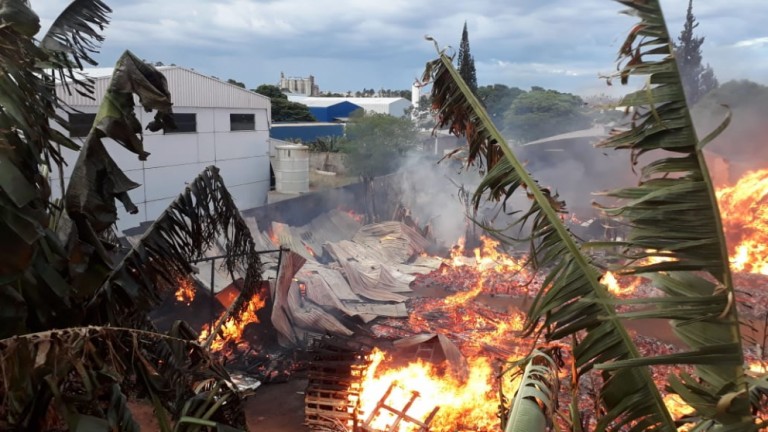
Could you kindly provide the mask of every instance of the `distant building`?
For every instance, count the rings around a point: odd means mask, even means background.
[[[220,168],[224,181],[236,204],[242,211],[266,204],[270,181],[269,138],[271,107],[269,98],[186,68],[171,66],[157,67],[166,77],[170,91],[177,130],[168,133],[143,131],[145,150],[151,154],[146,161],[140,161],[137,156],[110,139],[103,141],[111,156],[129,178],[143,185],[127,193],[139,209],[139,214],[129,214],[119,205],[117,227],[121,231],[156,219],[184,189],[185,185],[199,174],[206,166],[215,165]],[[84,70],[94,80],[95,100],[65,90],[61,85],[57,85],[57,95],[80,113],[59,113],[72,125],[68,135],[76,142],[82,142],[89,132],[112,75],[113,68]],[[68,181],[78,156],[76,151],[61,149],[67,165],[64,169],[64,178]],[[135,113],[144,127],[154,118],[154,113],[147,113],[137,105]],[[57,169],[51,172],[51,183],[53,194],[58,195],[60,190]]]
[[[346,122],[352,113],[355,111],[363,109],[361,106],[345,100],[340,101],[336,100],[328,100],[334,98],[317,97],[319,98],[304,98],[301,103],[307,106],[311,114],[320,122]]]
[[[339,123],[307,122],[305,123],[275,123],[271,125],[270,138],[285,141],[300,141],[304,143],[309,143],[323,137],[343,136],[344,132],[344,126]]]
[[[377,113],[388,114],[397,117],[401,117],[405,115],[405,111],[412,106],[411,102],[404,98],[394,97],[385,98],[379,97],[300,97],[289,95],[289,100],[311,106],[328,106],[343,102],[347,102],[359,106],[368,113]]]
[[[282,71],[281,73],[279,87],[284,92],[296,95],[311,96],[316,96],[320,94],[319,86],[315,84],[315,80],[314,76],[310,75],[306,78],[302,77],[286,77]]]

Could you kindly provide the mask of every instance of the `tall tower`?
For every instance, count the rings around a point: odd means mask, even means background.
[[[412,85],[412,90],[411,101],[415,111],[416,110],[419,109],[419,102],[421,89],[418,81],[414,81]]]

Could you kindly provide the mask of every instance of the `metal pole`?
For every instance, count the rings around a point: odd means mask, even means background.
[[[210,291],[211,296],[210,301],[210,326],[211,332],[216,331],[213,329],[215,317],[215,293],[214,289],[215,273],[215,258],[211,262],[211,268]]]

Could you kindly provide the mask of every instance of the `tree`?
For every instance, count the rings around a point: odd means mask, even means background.
[[[517,142],[523,143],[563,133],[584,129],[590,127],[591,121],[582,99],[578,96],[553,90],[545,90],[540,87],[533,87],[531,91],[521,94],[514,99],[504,115],[505,133]]]
[[[280,90],[278,86],[266,84],[263,84],[250,91],[269,97],[271,101],[272,122],[312,122],[316,121],[306,105],[296,102],[289,101],[287,96]]]
[[[364,184],[365,190],[365,206],[366,222],[371,223],[377,222],[375,200],[376,194],[373,188],[373,178],[394,172],[400,165],[407,152],[415,147],[417,133],[414,125],[408,118],[391,116],[386,114],[376,113],[365,114],[355,111],[346,127],[346,141],[342,146],[342,152],[346,154],[346,165],[349,173],[360,177]]]
[[[675,46],[675,51],[678,67],[680,70],[687,99],[689,103],[694,104],[710,91],[718,87],[718,81],[713,70],[708,63],[705,67],[702,64],[702,53],[701,48],[706,37],[694,37],[694,29],[699,25],[692,11],[692,6],[693,0],[689,0],[685,23],[682,31],[678,38],[678,42]]]
[[[494,84],[485,86],[479,87],[476,93],[478,97],[483,103],[486,110],[494,121],[499,127],[503,128],[504,114],[510,107],[513,101],[519,96],[526,92],[518,87],[511,87],[501,84]]]
[[[467,23],[465,21],[463,29],[459,52],[458,53],[458,69],[461,76],[473,92],[476,92],[478,87],[477,84],[476,72],[473,55],[471,55],[468,37]]]
[[[245,89],[246,87],[244,83],[231,78],[226,81],[228,83],[242,88]]]
[[[223,425],[245,426],[241,401],[222,365],[197,343],[195,333],[181,322],[166,335],[156,332],[148,312],[169,295],[169,283],[193,270],[189,263],[224,235],[227,253],[247,255],[238,265],[230,258],[229,269],[258,258],[248,230],[214,167],[205,171],[127,253],[118,246],[111,222],[116,218],[115,199],[131,207],[126,191],[138,185],[130,181],[108,154],[101,140],[110,138],[144,160],[149,155],[143,149],[140,124],[134,110],[134,96],[144,110],[157,113],[146,129],[157,131],[173,127],[171,98],[163,74],[127,51],[119,60],[82,150],[64,134],[53,128],[54,121],[67,128],[60,111],[68,109],[56,95],[55,81],[66,82],[70,91],[92,96],[93,85],[78,78],[81,64],[96,64],[90,56],[96,49],[111,10],[100,0],[75,0],[53,21],[47,33],[38,39],[39,19],[26,0],[8,0],[0,7],[0,88],[0,160],[3,166],[0,178],[0,234],[4,242],[0,257],[0,388],[0,430],[140,430],[127,404],[129,396],[151,399],[161,430],[198,431],[202,422],[220,430]],[[55,164],[62,166],[61,146],[80,152],[62,204],[51,201],[48,174]],[[249,279],[260,285],[258,265],[251,265]]]
[[[363,114],[355,111],[346,127],[347,141],[341,150],[347,155],[348,169],[351,174],[370,179],[394,172],[400,165],[402,159],[416,144],[416,130],[410,119],[378,113],[371,113]]]

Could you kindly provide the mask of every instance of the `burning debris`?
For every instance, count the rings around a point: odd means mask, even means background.
[[[735,185],[721,188],[717,191],[717,196],[724,227],[727,237],[727,242],[733,271],[755,273],[768,275],[768,201],[768,169],[747,172]]]
[[[249,303],[239,318],[230,318],[221,327],[210,346],[230,367],[257,377],[263,383],[281,381],[306,375],[305,420],[311,430],[409,431],[498,430],[502,421],[499,415],[500,393],[513,395],[517,380],[500,375],[499,369],[526,356],[541,341],[522,335],[525,304],[541,289],[542,279],[525,268],[527,255],[515,250],[503,250],[495,239],[480,237],[477,248],[467,250],[463,237],[443,257],[435,256],[429,230],[418,226],[409,212],[400,209],[401,220],[363,226],[351,211],[337,210],[321,214],[304,226],[296,227],[273,222],[267,230],[253,232],[258,247],[265,250],[283,250],[283,254],[263,258],[266,267],[275,269],[274,276]],[[642,297],[656,292],[654,287],[644,278],[606,272],[600,281],[619,298]],[[766,299],[759,289],[766,276],[743,272],[734,274],[738,285],[754,295],[755,314],[765,310],[758,299]],[[566,405],[574,393],[569,384],[572,359],[567,347],[557,347],[561,354],[559,402]],[[642,332],[634,338],[645,355],[672,353],[676,347]],[[239,293],[236,281],[215,284],[217,301],[226,309]],[[676,417],[687,415],[691,410],[674,395],[664,395],[665,402]],[[598,415],[592,401],[578,400],[585,425],[594,424]],[[655,381],[662,382],[676,368],[661,366],[652,368]],[[181,304],[195,297],[180,280],[176,296]],[[766,370],[758,354],[747,354],[753,373]],[[598,376],[581,384],[583,392],[597,386]],[[722,189],[719,199],[734,199],[729,189]],[[201,341],[210,336],[208,327],[203,327]],[[259,228],[255,221],[246,221],[253,230]],[[571,222],[584,226],[584,222],[571,218]]]

